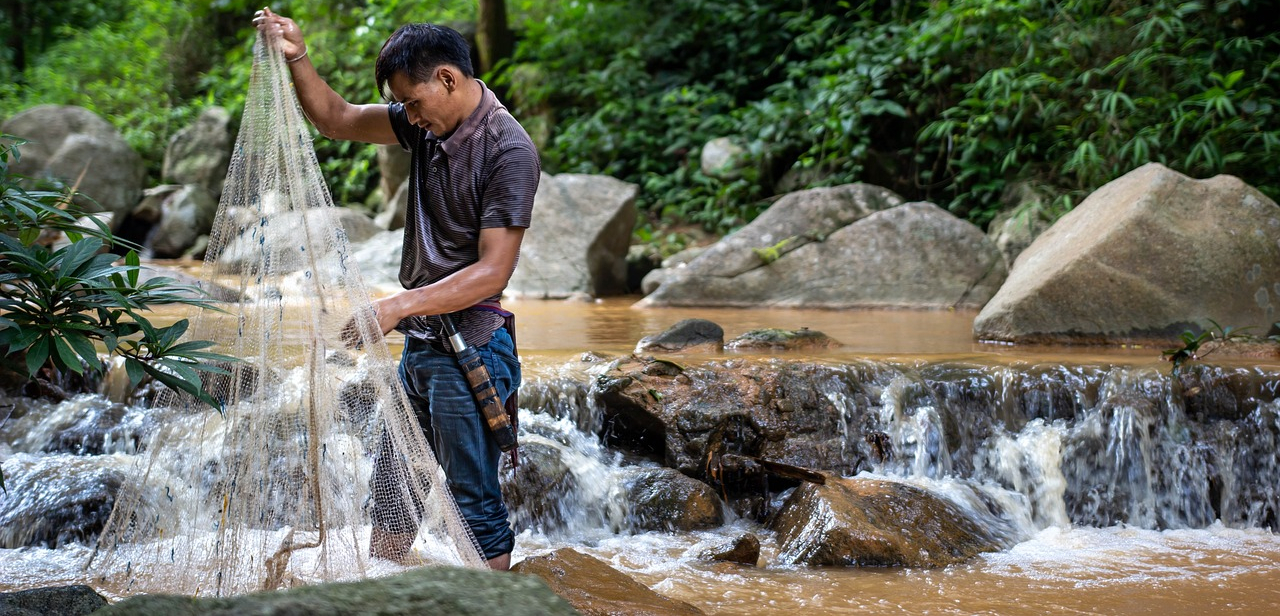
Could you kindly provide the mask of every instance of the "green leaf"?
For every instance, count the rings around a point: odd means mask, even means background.
[[[34,376],[49,357],[50,351],[50,338],[46,336],[42,336],[27,348],[26,360],[27,376]]]
[[[56,362],[65,368],[69,369],[78,374],[83,374],[84,369],[77,355],[63,338],[55,335],[52,339],[54,348],[56,349]]]
[[[140,260],[136,251],[130,250],[125,256],[124,264],[128,267],[127,276],[128,282],[130,287],[136,287],[138,283],[140,264]]]
[[[141,381],[146,374],[145,365],[140,360],[130,357],[126,357],[125,362],[126,373],[129,378],[131,387],[136,387]]]

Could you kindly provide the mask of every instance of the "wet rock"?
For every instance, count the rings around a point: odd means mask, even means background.
[[[606,176],[571,174],[549,175],[544,173],[535,196],[532,223],[521,245],[520,264],[510,280],[506,292],[516,296],[543,298],[563,298],[578,291],[597,297],[625,293],[627,289],[627,270],[626,257],[637,215],[635,201],[639,186]]]
[[[1023,251],[1005,284],[974,320],[974,335],[981,339],[1030,343],[1101,343],[1144,342],[1166,345],[1185,330],[1199,331],[1210,319],[1235,327],[1250,326],[1263,333],[1280,317],[1280,206],[1236,177],[1222,175],[1197,181],[1153,162],[1102,186]]]
[[[530,528],[545,531],[561,529],[566,524],[564,506],[565,499],[574,489],[574,478],[558,449],[548,444],[525,438],[520,445],[521,465],[505,476],[501,486],[504,501],[509,509],[513,527],[517,533]]]
[[[720,351],[724,344],[724,330],[717,324],[707,319],[683,319],[663,332],[642,338],[638,343],[635,350],[637,353],[696,351]]]
[[[1009,542],[1001,537],[1003,532],[986,528],[959,507],[914,486],[884,481],[830,477],[823,485],[803,483],[788,499],[769,527],[778,533],[779,562],[815,566],[885,566],[938,567],[965,562],[979,553],[1001,549]]]
[[[90,543],[100,534],[114,506],[114,500],[124,478],[126,462],[111,456],[77,456],[66,454],[49,454],[37,456],[21,453],[4,460],[3,469],[7,491],[0,493],[0,548],[8,549],[31,546],[54,548],[71,542]],[[55,493],[48,486],[59,486]]]
[[[84,585],[73,585],[69,586],[39,588],[14,592],[0,593],[0,616],[86,616],[108,605],[107,600],[91,588]]]
[[[544,556],[527,559],[516,564],[512,571],[541,578],[557,594],[569,602],[579,613],[589,616],[612,616],[622,614],[633,616],[699,615],[705,613],[692,605],[666,597],[657,593],[598,559],[569,548],[563,548]]]
[[[113,125],[90,110],[81,107],[57,105],[41,105],[16,114],[0,124],[0,133],[15,135],[30,141],[22,147],[20,161],[13,162],[10,172],[36,179],[54,178],[67,186],[77,185],[80,193],[89,199],[77,198],[75,202],[90,213],[101,211],[113,212],[118,220],[136,205],[141,194],[145,170],[141,157],[132,149]]]
[[[782,199],[744,229],[728,237],[673,274],[669,273],[660,286],[638,303],[643,306],[700,306],[860,308],[883,307],[922,308],[980,307],[995,293],[1007,274],[1002,255],[980,229],[933,204],[922,202],[896,205],[897,196],[883,189],[864,187],[853,197],[837,201],[845,207],[814,208],[790,219],[783,214],[763,220],[786,202]]]
[[[637,528],[644,530],[686,531],[703,530],[720,526],[724,523],[723,506],[714,489],[699,480],[688,477],[672,469],[657,467],[637,469],[637,476],[628,487],[627,496],[631,506],[632,517]]]
[[[841,343],[821,332],[804,328],[796,330],[769,328],[748,331],[726,343],[725,348],[738,351],[755,350],[785,351],[827,349],[841,347]]]
[[[209,234],[217,211],[218,203],[215,197],[203,186],[191,184],[183,187],[165,198],[160,206],[162,213],[159,224],[152,231],[145,245],[157,258],[174,258],[179,257],[192,247],[200,236]]]
[[[309,229],[312,234],[334,233],[337,228],[345,235],[345,241],[353,246],[379,235],[382,231],[369,217],[358,211],[347,208],[318,208],[275,215],[267,226],[247,225],[244,234],[231,238],[218,254],[215,262],[223,272],[239,272],[246,268],[270,266],[274,272],[301,272],[311,266],[298,249],[299,243],[290,240],[301,237],[304,229]],[[275,248],[269,255],[263,256],[263,246]],[[384,244],[378,247],[386,253],[390,247]],[[231,215],[244,215],[243,211]],[[261,233],[270,234],[265,239]]]
[[[230,160],[232,147],[232,136],[229,129],[230,113],[222,107],[209,107],[191,124],[181,129],[171,137],[165,152],[162,171],[164,181],[176,184],[194,184],[203,187],[216,199],[221,195]]]
[[[569,616],[576,613],[569,603],[557,596],[540,580],[533,577],[448,567],[427,567],[392,576],[353,582],[320,584],[295,588],[284,592],[274,591],[227,598],[197,598],[162,595],[147,595],[132,597],[95,613],[104,616],[152,616],[156,614],[213,615],[254,614],[264,616],[284,616],[302,614],[317,616],[334,616],[346,614],[378,614],[384,616],[418,616],[424,614],[444,614],[466,616]]]
[[[760,557],[760,539],[753,533],[745,533],[732,543],[707,550],[700,555],[700,559],[721,562],[732,562],[756,567]]]

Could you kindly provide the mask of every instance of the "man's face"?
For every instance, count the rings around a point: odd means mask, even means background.
[[[457,127],[458,122],[452,108],[451,92],[446,88],[441,77],[441,68],[433,72],[432,78],[424,82],[416,82],[404,72],[396,72],[388,81],[388,86],[394,100],[403,103],[409,122],[438,136],[450,133]]]

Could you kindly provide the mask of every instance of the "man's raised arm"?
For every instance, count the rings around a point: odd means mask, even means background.
[[[332,89],[312,65],[302,33],[293,20],[273,13],[268,7],[255,13],[253,23],[283,54],[289,66],[299,101],[306,116],[321,133],[328,138],[382,144],[393,144],[398,142],[393,131],[386,106],[382,104],[369,104],[355,105],[348,102]]]

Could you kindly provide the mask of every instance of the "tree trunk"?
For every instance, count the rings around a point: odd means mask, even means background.
[[[480,59],[478,74],[482,75],[492,70],[499,61],[510,57],[513,47],[513,35],[507,24],[505,0],[479,0],[476,36]]]

